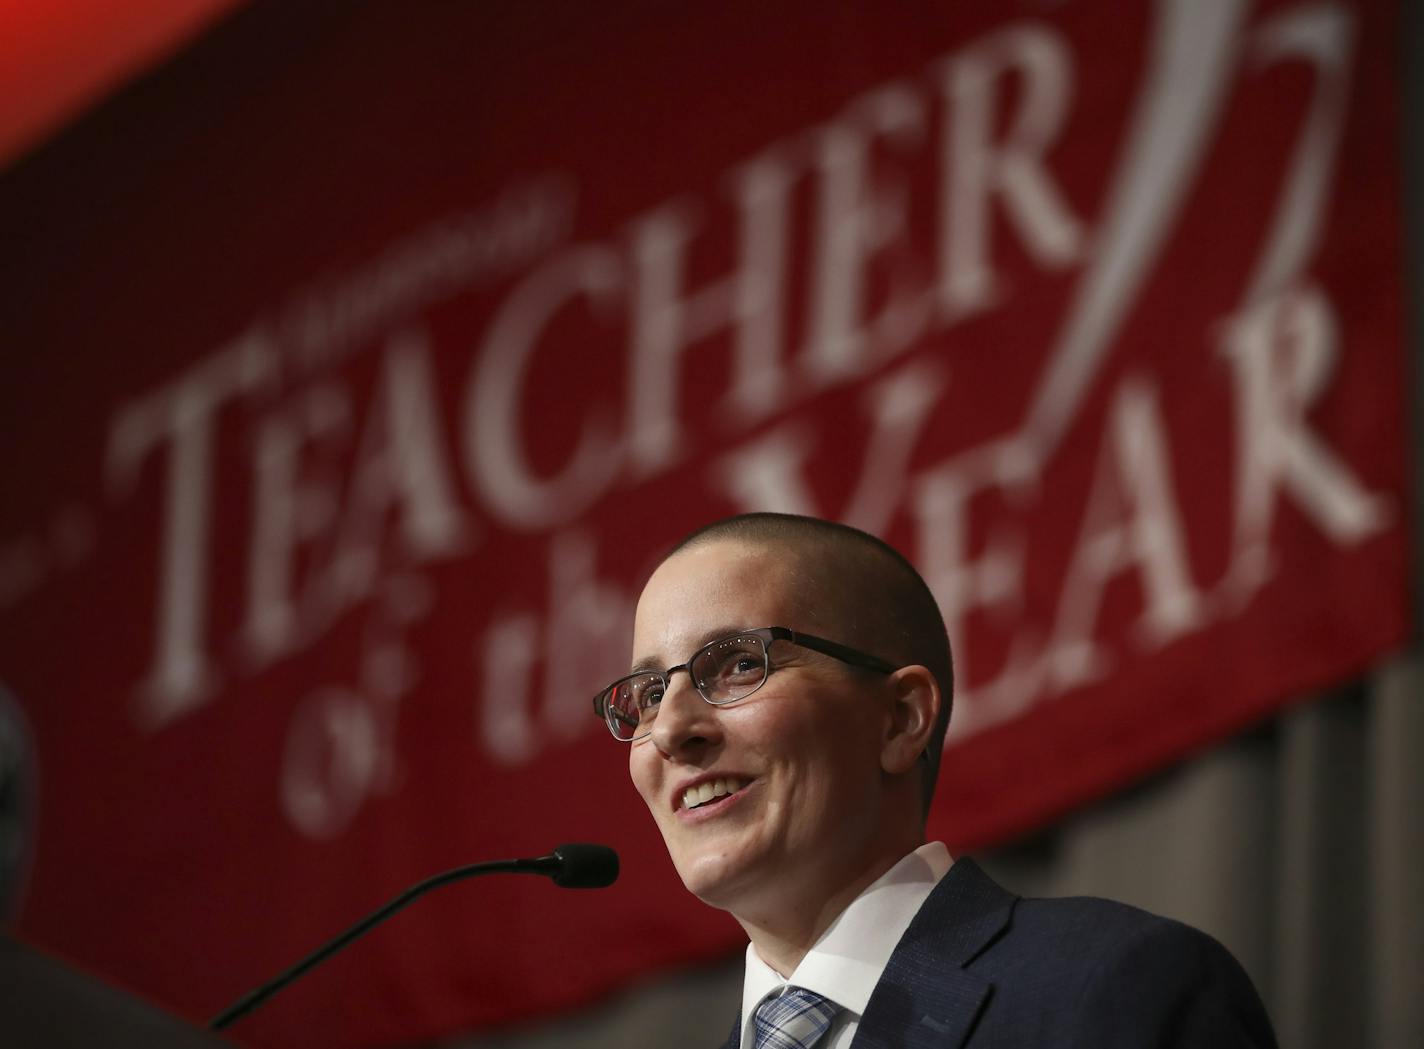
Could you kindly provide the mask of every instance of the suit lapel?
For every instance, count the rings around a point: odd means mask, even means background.
[[[727,1042],[724,1044],[723,1049],[740,1049],[741,1021],[742,1016],[740,1008],[731,1029]]]
[[[919,911],[896,948],[865,1010],[853,1045],[855,1049],[957,1049],[965,1042],[992,990],[992,983],[964,968],[1006,928],[1017,898],[994,883],[971,859],[957,860]]]

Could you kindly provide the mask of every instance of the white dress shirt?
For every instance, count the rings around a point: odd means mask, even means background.
[[[833,1001],[842,1008],[828,1032],[817,1045],[817,1049],[849,1049],[868,1001],[901,937],[932,890],[953,862],[943,842],[929,842],[907,855],[852,901],[804,956],[790,977],[783,977],[762,960],[751,943],[747,946],[743,994],[741,1046],[746,1049],[754,1046],[753,1015],[763,999],[789,985],[805,988]]]

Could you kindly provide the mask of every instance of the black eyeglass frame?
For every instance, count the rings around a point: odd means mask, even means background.
[[[619,736],[613,722],[613,715],[608,699],[627,681],[650,676],[661,678],[664,692],[670,687],[671,676],[679,671],[688,673],[699,696],[710,705],[723,706],[743,700],[759,691],[776,668],[771,659],[770,648],[773,641],[784,640],[801,647],[827,655],[849,665],[889,675],[899,669],[897,665],[851,647],[824,638],[778,626],[772,626],[735,632],[712,641],[700,648],[683,663],[661,671],[644,670],[621,677],[600,691],[593,699],[594,713],[601,719],[617,741],[630,743],[646,737],[652,729],[625,739]],[[718,701],[710,698],[692,674],[689,667],[702,655],[731,640],[749,636],[758,637],[762,642],[765,671],[761,682],[748,692],[730,699]]]

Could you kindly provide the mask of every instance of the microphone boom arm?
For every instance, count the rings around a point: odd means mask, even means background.
[[[210,1030],[221,1030],[256,1008],[284,987],[428,891],[452,882],[479,875],[497,873],[531,873],[551,876],[558,885],[570,887],[593,887],[609,884],[617,874],[617,855],[602,846],[573,845],[561,846],[550,855],[534,858],[481,862],[452,869],[430,877],[412,886],[272,979],[242,997],[209,1022]]]

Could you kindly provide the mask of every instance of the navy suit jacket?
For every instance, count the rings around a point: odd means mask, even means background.
[[[1118,903],[1095,898],[1024,899],[1003,890],[971,860],[959,858],[932,892],[896,947],[868,1003],[853,1042],[854,1049],[1198,1049],[1274,1049],[1276,1044],[1267,1015],[1248,977],[1227,950],[1210,937],[1183,924]],[[740,1049],[740,1016],[724,1049]]]

